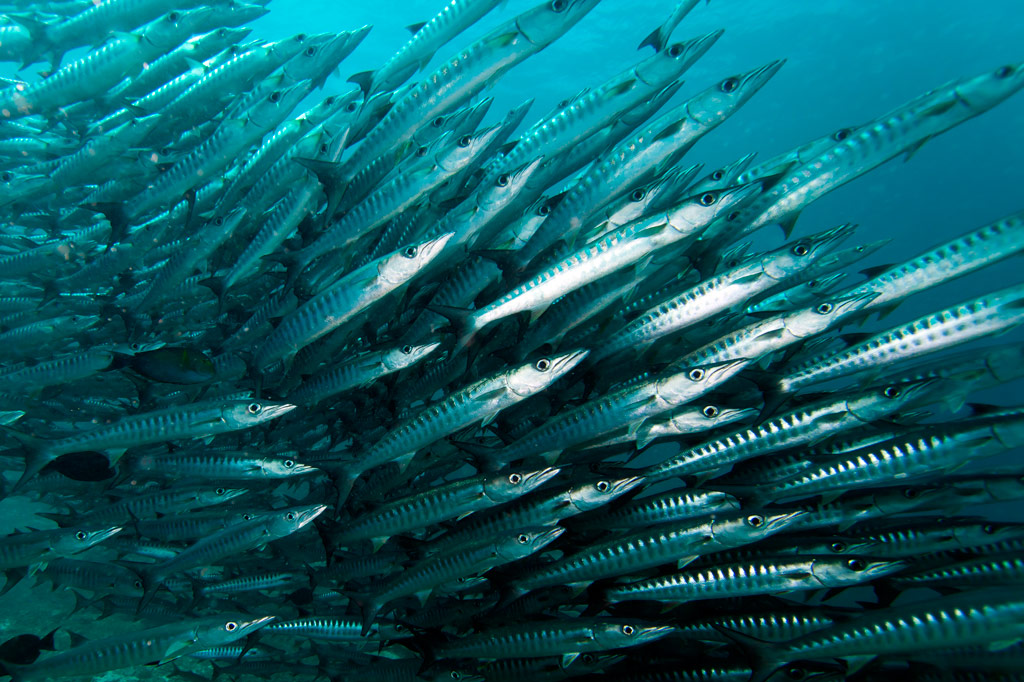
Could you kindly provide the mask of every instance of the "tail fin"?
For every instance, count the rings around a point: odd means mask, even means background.
[[[433,304],[425,307],[429,310],[448,319],[456,334],[457,339],[452,350],[453,353],[468,348],[479,330],[474,325],[473,315],[475,311],[463,308]]]
[[[0,426],[0,430],[9,434],[18,440],[25,452],[25,470],[19,479],[6,493],[10,495],[23,488],[26,483],[43,469],[54,457],[46,452],[46,440],[27,434],[5,426]]]

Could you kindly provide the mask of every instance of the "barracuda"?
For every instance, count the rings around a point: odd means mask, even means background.
[[[845,350],[808,361],[779,380],[782,391],[793,391],[811,384],[850,374],[879,368],[986,336],[998,334],[1024,322],[1024,285],[1015,285],[919,318],[911,322],[871,336],[863,342],[855,343]],[[878,292],[865,292],[865,296],[876,297]]]

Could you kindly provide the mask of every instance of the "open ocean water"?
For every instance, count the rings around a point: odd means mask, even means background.
[[[724,35],[683,77],[685,84],[663,111],[723,78],[779,58],[788,60],[776,76],[731,118],[705,136],[686,154],[686,163],[702,162],[706,172],[752,152],[761,161],[842,127],[862,124],[941,84],[1024,59],[1024,5],[1018,0],[984,0],[972,3],[917,0],[714,0],[698,5],[672,33],[676,41],[723,28]],[[896,263],[932,246],[1024,208],[1024,95],[1018,94],[985,113],[931,139],[907,159],[905,153],[817,200],[801,213],[796,235],[804,235],[843,223],[856,223],[856,242],[891,239],[887,245],[850,270]],[[483,125],[497,124],[509,109],[532,97],[535,103],[512,139],[560,101],[602,83],[653,51],[635,49],[642,38],[667,18],[674,4],[671,0],[605,0],[552,45],[512,69],[480,95],[495,98]],[[294,110],[299,113],[325,95],[350,91],[349,74],[379,67],[409,38],[405,25],[428,19],[441,8],[440,0],[271,0],[268,14],[252,22],[250,39],[279,40],[300,32],[335,32],[373,25],[369,35],[328,79]],[[0,642],[24,633],[44,634],[58,627],[57,648],[69,647],[69,631],[93,640],[161,623],[120,612],[100,621],[98,608],[74,608],[104,595],[27,579],[0,597]],[[880,330],[973,297],[1024,281],[1020,254],[911,297],[883,320],[871,318],[856,331]],[[35,512],[70,510],[73,516],[105,501],[102,485],[69,491],[29,489],[0,500],[0,532],[56,527]],[[163,666],[141,666],[74,678],[106,680],[209,679],[210,663],[185,657]],[[439,50],[423,73],[429,73],[461,48],[536,3],[510,0]],[[250,615],[274,612],[358,618],[355,607],[292,609],[281,592],[252,601]],[[275,507],[318,502],[315,485],[261,486],[260,500]],[[283,540],[284,551],[267,555],[267,566],[287,564],[289,547],[300,560],[287,568],[301,571],[319,537],[306,528],[302,537]],[[973,402],[1019,407],[1024,393],[1020,380],[971,394]],[[1006,466],[1024,472],[1020,447],[957,470],[957,474]],[[1017,502],[966,509],[1005,522],[1024,522],[1024,505]],[[313,650],[299,639],[275,641],[282,661],[308,663]],[[330,675],[339,680],[381,679],[358,671],[377,652],[376,644],[362,649],[372,655]],[[753,251],[776,248],[784,242],[780,230],[772,225],[753,235]],[[293,448],[286,438],[250,441],[269,455],[285,450],[308,454],[306,441]],[[183,596],[182,615],[196,607],[203,613],[245,605],[244,599],[193,603]],[[1024,329],[970,345],[1024,342]],[[293,671],[268,669],[261,679],[313,679]],[[0,476],[8,489],[21,474],[8,457]],[[116,561],[118,554],[99,546],[85,555],[97,561]],[[11,63],[3,74],[16,78],[44,68],[39,62],[17,73]],[[622,666],[607,669],[605,680],[623,679],[628,671]],[[301,412],[285,417],[289,429],[301,430]],[[16,216],[6,218],[12,235],[22,234]],[[487,624],[503,624],[503,615],[488,612]],[[80,49],[67,52],[65,64],[87,53]],[[434,628],[422,625],[425,642],[438,635]],[[46,436],[52,418],[32,429]],[[557,670],[559,680],[573,675],[572,667]],[[743,662],[736,650],[722,661]],[[321,404],[316,420],[331,419]],[[523,679],[550,679],[527,671]],[[30,419],[34,397],[24,399]],[[390,390],[412,377],[403,373]],[[1020,643],[1019,627],[1007,639]],[[333,649],[324,658],[345,659]],[[11,357],[9,365],[16,367],[25,358]],[[854,679],[889,679],[869,674]],[[382,393],[366,392],[372,401]],[[854,606],[848,595],[839,601]]]

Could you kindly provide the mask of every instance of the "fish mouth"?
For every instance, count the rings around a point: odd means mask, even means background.
[[[752,94],[758,90],[780,70],[782,66],[786,63],[787,59],[776,59],[741,76],[741,84],[738,90],[742,92],[750,88]]]
[[[260,414],[260,416],[264,421],[273,419],[284,415],[297,408],[297,405],[285,403],[280,404],[264,406]]]
[[[538,549],[548,545],[559,537],[565,532],[565,528],[560,526],[554,526],[538,535],[536,539],[536,542]]]
[[[813,236],[810,240],[815,248],[824,248],[843,240],[847,238],[853,234],[857,226],[851,223],[847,223],[825,231]]]
[[[561,468],[553,467],[543,469],[523,475],[523,483],[525,487],[530,488],[538,487],[554,477],[561,471]]]
[[[320,504],[294,512],[297,518],[297,528],[303,528],[329,508],[327,504]]]
[[[608,492],[609,496],[616,497],[626,493],[644,483],[646,479],[642,476],[635,476],[616,480],[610,482],[610,488]]]
[[[765,517],[765,530],[773,532],[783,529],[809,513],[800,509],[792,512]]]
[[[550,359],[551,365],[550,372],[557,378],[569,372],[587,357],[590,351],[586,349],[580,349]]]
[[[241,637],[264,627],[272,621],[276,620],[277,616],[263,616],[240,624],[238,630]]]
[[[94,545],[104,541],[115,535],[123,530],[123,527],[118,527],[117,526],[109,528],[103,530],[95,531],[89,539],[90,545]]]
[[[676,631],[675,626],[665,625],[660,626],[644,626],[638,634],[638,638],[642,641],[648,641],[665,636]]]

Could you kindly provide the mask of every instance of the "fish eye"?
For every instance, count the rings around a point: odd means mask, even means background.
[[[764,517],[759,515],[751,515],[746,518],[747,524],[754,528],[760,528],[764,523]]]
[[[0,174],[0,179],[1,179],[5,182],[9,182],[12,178],[13,177],[11,173],[7,171],[4,171],[1,176]]]
[[[439,116],[432,120],[432,125],[437,128],[442,127],[445,121],[444,117]]]
[[[457,143],[459,147],[465,148],[470,146],[472,139],[470,136],[466,135],[460,138]]]
[[[982,528],[983,533],[990,535],[996,533],[996,526],[992,524],[985,524]]]
[[[224,223],[224,219],[223,217],[219,217],[214,220],[214,224],[218,226],[222,226]]]
[[[304,54],[307,56],[314,56],[316,53],[316,48],[312,46],[310,46],[305,50]]]
[[[704,370],[700,368],[695,368],[690,370],[688,374],[688,378],[692,381],[700,381],[704,378],[705,374]]]
[[[720,89],[724,92],[728,93],[732,92],[736,90],[739,84],[739,80],[736,78],[728,78],[720,84]]]
[[[850,133],[850,129],[844,128],[837,131],[833,134],[833,139],[836,141],[843,141],[848,137]]]
[[[999,67],[995,72],[996,77],[1001,79],[1009,76],[1013,71],[1013,67],[1009,65],[1004,65],[1006,66]]]
[[[508,482],[514,485],[518,485],[522,480],[522,476],[517,473],[513,473],[508,476]]]
[[[428,148],[425,146],[421,146],[416,150],[415,155],[421,158],[426,156],[428,152]]]
[[[830,303],[822,303],[817,306],[815,310],[820,314],[829,314],[833,309],[833,305]]]
[[[180,16],[177,12],[172,12],[168,14],[168,16],[169,21],[176,22],[179,20]]]
[[[678,43],[671,45],[668,51],[669,55],[674,58],[678,57],[682,55],[684,51],[683,44]]]
[[[903,496],[908,499],[913,499],[917,497],[919,493],[916,489],[912,488],[908,488],[903,490]]]
[[[510,180],[509,176],[506,174],[502,174],[498,176],[496,182],[497,186],[501,187],[505,187],[509,184]]]
[[[247,411],[251,414],[255,415],[260,413],[263,407],[258,403],[252,403],[247,406]]]
[[[794,666],[787,669],[785,673],[790,679],[797,680],[803,680],[806,675],[806,671],[802,668]]]
[[[290,460],[285,460],[283,464],[285,468],[290,468],[294,467],[295,463],[294,461],[289,459]]]
[[[606,481],[600,481],[596,483],[596,489],[600,492],[607,492],[610,488],[610,484]]]
[[[517,540],[520,544],[527,544],[529,541],[529,537],[525,534],[522,534],[518,535]]]
[[[281,93],[278,91],[276,91],[271,94],[269,98],[271,102],[279,102],[281,98]]]
[[[630,196],[632,201],[637,202],[643,200],[646,195],[646,190],[642,188],[633,191]]]
[[[337,99],[333,96],[329,96],[322,101],[325,106],[329,106],[333,105],[336,100]]]
[[[887,398],[893,399],[898,397],[901,395],[901,391],[898,387],[894,385],[886,386],[883,391],[883,395]]]
[[[86,532],[80,530],[78,531],[77,531],[75,535],[76,539],[85,541],[84,540],[88,537],[87,536]]]
[[[632,636],[635,632],[635,628],[630,625],[623,625],[621,629],[622,633],[628,636]]]
[[[699,203],[703,206],[710,206],[714,204],[716,200],[716,196],[712,193],[704,193],[699,199]]]
[[[834,542],[829,545],[831,551],[838,553],[845,552],[847,548],[846,544],[842,542]]]
[[[590,664],[594,663],[596,659],[593,655],[589,654],[585,654],[580,658],[582,659],[584,663]]]
[[[346,106],[345,110],[348,112],[355,112],[357,108],[357,104],[355,102],[351,102]]]
[[[542,358],[537,361],[534,366],[536,370],[542,372],[546,372],[550,368],[551,364],[549,360]]]
[[[544,204],[539,207],[537,211],[538,215],[542,216],[546,216],[551,213],[552,209],[550,205]]]
[[[710,177],[711,179],[716,181],[720,180],[724,177],[724,173],[720,170],[717,170],[711,174]]]
[[[740,211],[734,211],[729,214],[728,215],[726,219],[728,221],[734,221],[738,219],[740,215]]]
[[[809,252],[809,248],[804,244],[798,244],[793,247],[792,252],[794,255],[801,256],[807,255]]]
[[[141,347],[139,343],[135,342],[134,342],[130,344],[130,349],[134,351],[138,351]]]
[[[716,406],[712,405],[707,405],[702,409],[702,413],[705,417],[709,418],[713,418],[719,415],[719,410]]]
[[[860,559],[851,559],[846,562],[846,566],[851,570],[857,572],[863,571],[866,567],[866,563]]]
[[[242,515],[243,520],[251,520],[255,517],[250,513],[246,513]]]
[[[224,627],[226,631],[231,632],[237,629],[238,625],[235,621],[231,621],[226,623]]]
[[[552,0],[550,7],[553,12],[560,13],[566,9],[567,5],[566,0]]]
[[[415,258],[418,252],[417,247],[413,246],[408,246],[402,253],[403,256],[410,259]]]
[[[215,492],[216,495],[222,495],[226,493],[226,489],[222,487],[216,489]]]
[[[450,676],[453,680],[457,680],[461,679],[461,674],[457,671],[451,671]]]
[[[411,353],[413,349],[411,345],[406,345],[402,347],[401,352],[404,354],[411,354]]]
[[[137,580],[137,581],[134,582],[134,587],[141,589],[143,586],[142,582]]]
[[[300,33],[295,36],[295,40],[298,42],[303,42],[307,39],[307,35],[304,33]]]
[[[289,521],[295,520],[295,515],[293,512],[289,512],[285,514],[285,519]]]
[[[329,145],[326,143],[324,143],[320,145],[320,154],[324,154],[328,153],[329,149]]]

